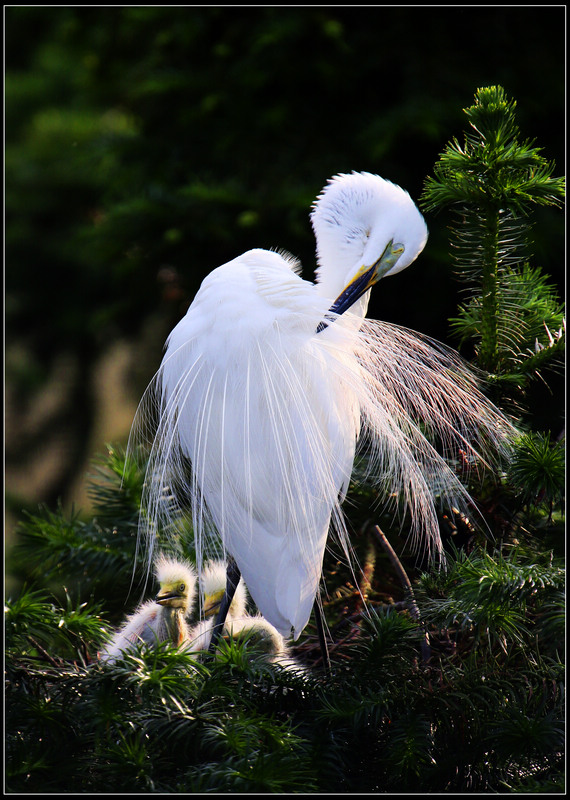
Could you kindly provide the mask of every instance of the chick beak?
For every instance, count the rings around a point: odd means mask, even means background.
[[[182,598],[182,594],[174,590],[170,591],[161,591],[157,594],[155,598],[155,602],[161,605],[168,605],[171,600],[179,599]]]
[[[217,612],[219,608],[221,603],[221,599],[219,600],[214,600],[210,602],[206,605],[204,605],[204,616],[207,617],[211,616]]]

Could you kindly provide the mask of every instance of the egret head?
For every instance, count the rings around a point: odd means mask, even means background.
[[[196,585],[196,574],[192,566],[188,563],[160,555],[155,563],[155,574],[161,588],[155,598],[155,602],[164,607],[182,609],[185,615],[189,610],[195,597]]]
[[[333,311],[341,314],[382,278],[395,274],[410,265],[424,248],[428,233],[424,219],[407,192],[400,187],[376,175],[368,173],[340,174],[331,179],[315,203],[311,217],[317,243],[318,271],[318,282],[332,299],[337,298]]]

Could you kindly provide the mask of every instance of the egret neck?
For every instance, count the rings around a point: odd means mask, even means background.
[[[163,607],[164,611],[163,615],[165,624],[169,639],[179,647],[184,640],[184,617],[188,604],[188,596],[185,584],[182,583],[179,588],[175,588],[167,587],[162,589],[155,598],[155,602]]]

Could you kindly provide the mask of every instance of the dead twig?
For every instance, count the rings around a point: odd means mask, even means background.
[[[422,627],[419,610],[414,595],[412,585],[404,568],[386,536],[379,526],[375,525],[374,530],[380,543],[388,556],[405,589],[407,604],[410,614],[415,621]],[[424,639],[422,643],[422,659],[424,663],[428,662],[431,654],[428,631],[424,628]]]

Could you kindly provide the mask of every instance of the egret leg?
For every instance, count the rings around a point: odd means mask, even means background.
[[[324,620],[322,610],[317,598],[315,600],[313,608],[314,612],[318,636],[325,672],[329,675],[331,672],[331,667],[330,660],[326,638]]]
[[[208,652],[212,653],[215,651],[223,630],[226,618],[241,576],[240,570],[237,564],[233,558],[229,555],[226,571],[226,587],[220,605],[213,628]]]

